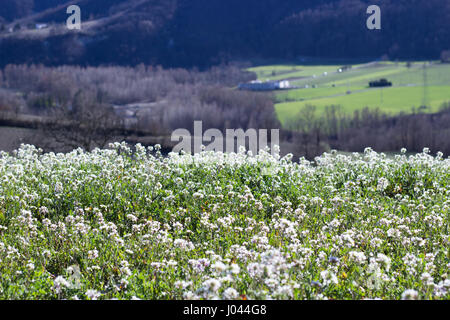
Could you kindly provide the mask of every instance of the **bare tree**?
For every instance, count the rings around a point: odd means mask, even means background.
[[[322,146],[323,142],[324,121],[316,115],[316,107],[311,105],[307,105],[302,108],[294,119],[288,122],[288,128],[294,131],[294,143],[296,143],[298,147],[298,152],[306,157],[306,158],[311,159],[324,151]]]
[[[121,135],[122,121],[115,113],[112,107],[97,101],[96,93],[79,91],[74,97],[73,104],[66,107],[60,106],[52,107],[49,113],[51,119],[43,123],[39,127],[40,130],[47,139],[47,143],[55,143],[64,147],[76,148],[81,147],[87,150],[97,147],[104,147],[112,138],[116,138]]]

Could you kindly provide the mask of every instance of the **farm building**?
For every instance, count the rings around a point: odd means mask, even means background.
[[[260,81],[254,81],[247,83],[239,84],[238,88],[241,90],[260,91],[268,91],[275,90],[290,89],[291,87],[289,81],[285,80],[281,80],[283,81],[268,81],[264,82]]]
[[[37,23],[36,25],[35,23],[35,28],[39,30],[48,28],[48,24],[42,23]]]

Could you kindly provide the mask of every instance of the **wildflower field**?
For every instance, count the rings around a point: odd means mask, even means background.
[[[304,160],[294,163],[289,155],[281,159],[264,151],[255,157],[244,153],[228,154],[205,152],[194,155],[170,155],[164,158],[158,151],[138,145],[132,150],[124,144],[116,143],[109,149],[86,152],[79,149],[67,154],[43,154],[33,146],[25,145],[15,152],[0,154],[0,299],[335,299],[450,299],[449,215],[450,211],[450,159],[430,155],[428,151],[410,156],[405,154],[389,157],[366,148],[365,154],[343,155],[328,153],[311,162]]]

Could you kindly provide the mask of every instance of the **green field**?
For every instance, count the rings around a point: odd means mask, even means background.
[[[366,148],[364,153],[341,154],[325,153],[313,162],[302,160],[295,163],[290,156],[282,157],[262,152],[257,155],[205,152],[193,155],[172,153],[165,157],[158,152],[158,146],[146,148],[139,144],[131,148],[124,143],[114,143],[110,148],[85,152],[80,148],[68,153],[43,153],[33,146],[25,145],[12,154],[0,153],[0,300],[127,300],[134,299],[157,300],[320,300],[406,299],[450,300],[449,260],[450,176],[450,159],[443,159],[442,153],[433,158],[426,149],[422,154],[407,155],[403,149],[400,154],[387,156]]]
[[[319,97],[308,98],[302,101],[298,101],[281,103],[276,104],[277,115],[282,123],[293,116],[304,106],[309,104],[315,106],[320,110],[324,110],[326,106],[335,105],[339,105],[343,107],[344,112],[351,113],[356,110],[366,107],[372,108],[379,107],[381,111],[392,115],[410,111],[412,107],[420,107],[423,96],[423,87],[392,87],[394,88],[375,89],[365,90],[348,94],[343,94],[330,97],[323,95],[327,89],[318,89]],[[433,98],[428,101],[429,108],[425,109],[426,112],[431,112],[438,111],[440,106],[445,102],[450,100],[450,87],[446,86],[432,86],[428,88],[428,95]]]
[[[277,80],[291,78],[297,78],[318,76],[323,74],[325,72],[331,73],[336,71],[340,66],[336,65],[327,65],[309,66],[287,65],[277,65],[273,66],[267,66],[251,68],[250,67],[249,71],[255,72],[260,80]]]
[[[278,117],[282,123],[295,116],[304,105],[315,105],[320,113],[326,106],[340,105],[345,112],[349,113],[365,107],[374,108],[378,107],[384,112],[393,115],[403,112],[410,113],[413,107],[417,108],[423,105],[427,106],[424,112],[437,112],[443,103],[450,101],[450,64],[426,63],[426,69],[423,62],[412,62],[408,67],[406,62],[379,62],[373,63],[353,65],[350,69],[338,72],[342,66],[336,65],[317,65],[313,66],[287,65],[265,66],[248,69],[256,74],[260,80],[272,80],[289,79],[292,85],[303,88],[293,90],[277,92],[275,96],[276,105],[275,106]],[[380,88],[368,88],[369,81],[385,78],[394,83],[393,87],[380,89]]]

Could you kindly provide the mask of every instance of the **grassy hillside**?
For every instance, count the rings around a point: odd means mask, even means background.
[[[281,122],[291,119],[306,105],[314,105],[322,112],[326,106],[335,105],[340,105],[345,112],[349,114],[365,107],[374,108],[378,107],[382,111],[392,115],[411,112],[412,108],[418,108],[425,104],[428,108],[421,110],[425,112],[437,112],[442,104],[450,100],[450,64],[432,63],[427,63],[425,70],[423,62],[406,63],[383,62],[354,65],[349,69],[339,72],[341,65],[319,65],[315,66],[287,65],[264,66],[252,68],[248,70],[255,72],[260,80],[270,80],[290,79],[291,84],[302,87],[302,89],[276,92],[276,111]],[[383,88],[368,88],[369,81],[385,78],[392,82],[394,86]]]

